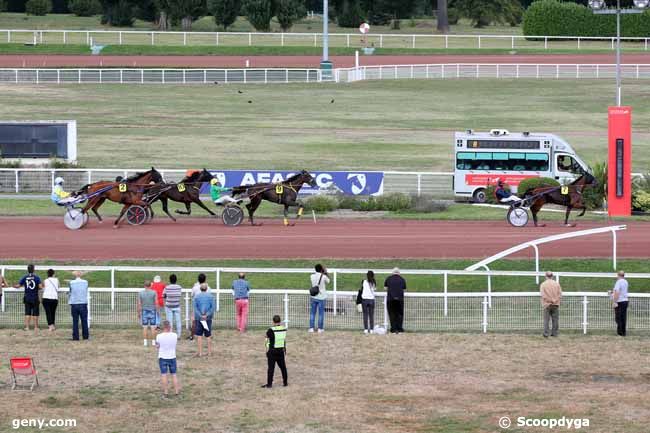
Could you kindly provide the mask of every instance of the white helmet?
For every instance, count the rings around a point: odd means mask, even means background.
[[[54,180],[54,184],[57,185],[59,185],[64,183],[64,179],[62,177],[58,177]]]

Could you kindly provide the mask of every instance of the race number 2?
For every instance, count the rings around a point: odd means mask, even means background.
[[[119,192],[123,193],[127,191],[127,184],[123,183],[120,183],[118,187]]]

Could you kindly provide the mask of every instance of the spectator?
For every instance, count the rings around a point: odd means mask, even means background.
[[[171,375],[176,397],[180,394],[180,387],[177,375],[176,348],[179,336],[172,332],[170,322],[166,319],[162,324],[162,330],[164,331],[156,336],[155,344],[159,351],[158,356],[159,366],[161,374],[161,381],[163,394],[162,396],[165,400],[168,396],[168,375]]]
[[[84,340],[89,340],[88,313],[88,282],[81,278],[83,272],[79,271],[73,271],[72,274],[76,278],[69,283],[70,292],[69,295],[69,303],[71,308],[72,322],[72,340],[77,341],[79,340],[79,321],[81,321],[82,335]]]
[[[389,277],[387,277],[384,283],[384,287],[387,292],[387,307],[390,323],[390,333],[400,333],[404,332],[403,326],[404,306],[404,293],[407,289],[405,279],[400,275],[400,271],[398,267],[395,267]]]
[[[559,326],[559,308],[562,295],[561,285],[553,279],[553,272],[547,271],[545,275],[546,279],[540,286],[541,301],[543,308],[543,336],[548,339],[549,333],[549,321],[552,321],[552,328],[550,334],[553,337],[557,337]]]
[[[3,292],[3,288],[9,287],[8,286],[8,284],[6,280],[2,274],[0,274],[0,301],[1,303]]]
[[[611,297],[612,297],[613,305],[615,313],[615,319],[617,326],[617,335],[625,337],[626,335],[626,327],[628,303],[629,303],[628,294],[628,283],[625,277],[625,271],[618,271],[617,280],[613,289]]]
[[[316,264],[315,267],[315,272],[310,276],[311,282],[311,286],[314,287],[318,286],[319,290],[318,294],[314,296],[311,296],[310,315],[310,327],[308,332],[314,332],[316,310],[318,310],[319,319],[318,322],[318,332],[320,333],[324,332],[324,320],[325,304],[327,296],[326,286],[330,281],[326,268],[320,264]]]
[[[212,320],[215,309],[215,301],[213,296],[208,293],[208,285],[204,282],[200,287],[201,292],[194,297],[193,304],[196,325],[195,334],[197,336],[198,350],[198,356],[202,357],[202,337],[206,337],[207,341],[207,356],[210,356],[212,351],[211,338],[211,330]]]
[[[364,331],[365,334],[374,333],[374,321],[375,299],[376,281],[373,271],[369,270],[366,277],[362,283],[362,294],[361,292]]]
[[[156,328],[160,329],[160,324],[161,320],[162,310],[165,306],[163,296],[163,291],[166,285],[161,279],[160,275],[156,275],[153,279],[153,283],[151,284],[152,288],[156,293],[157,297],[156,301],[157,305]]]
[[[30,323],[34,322],[34,329],[35,333],[38,333],[39,301],[39,289],[43,288],[41,280],[39,276],[34,274],[34,264],[29,264],[27,268],[27,274],[20,279],[19,283],[14,285],[14,288],[24,287],[24,295],[23,300],[25,307],[25,320],[24,318],[25,331],[29,330]]]
[[[58,306],[58,293],[60,285],[58,278],[55,277],[55,273],[53,269],[48,269],[47,274],[48,278],[43,282],[44,288],[42,298],[42,302],[46,315],[49,331],[52,332],[56,329],[55,322],[56,311]]]
[[[250,286],[244,273],[240,271],[239,278],[233,281],[231,286],[235,300],[236,316],[236,322],[237,328],[241,334],[246,331],[248,311],[249,309],[249,296]]]
[[[288,386],[288,377],[285,360],[286,348],[286,337],[287,329],[281,325],[281,319],[279,315],[275,315],[273,318],[273,326],[268,329],[266,333],[267,363],[268,363],[267,376],[267,383],[261,387],[264,388],[272,388],[275,365],[277,363],[281,371],[284,387]]]
[[[157,300],[157,296],[150,281],[144,281],[144,289],[138,293],[137,306],[137,312],[142,326],[143,338],[144,340],[143,345],[148,347],[148,334],[147,330],[149,329],[151,337],[151,345],[155,346],[156,328],[156,318],[158,314]]]
[[[181,310],[180,305],[182,294],[182,287],[177,284],[177,277],[175,274],[171,274],[169,278],[170,283],[164,288],[163,295],[165,302],[166,319],[171,323],[173,332],[173,324],[176,323],[177,336],[180,339],[182,333],[181,322]]]
[[[203,273],[199,273],[197,278],[197,282],[193,285],[192,290],[192,299],[201,292],[200,288],[201,284],[206,284],[206,275]],[[190,336],[188,338],[189,340],[193,340],[196,329],[197,323],[195,319],[194,320],[195,315],[192,315],[192,320]],[[208,284],[207,292],[209,292],[211,289]],[[193,306],[193,301],[192,304]]]

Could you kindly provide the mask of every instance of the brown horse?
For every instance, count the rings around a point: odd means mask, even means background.
[[[248,210],[250,224],[255,226],[253,214],[263,200],[284,205],[284,225],[295,225],[289,223],[288,216],[288,211],[289,207],[298,207],[296,220],[301,217],[304,207],[303,203],[297,199],[299,191],[305,183],[312,187],[316,187],[316,179],[308,172],[302,169],[302,171],[286,179],[285,181],[277,183],[260,183],[249,186],[244,186],[234,187],[232,190],[233,197],[245,193],[250,201],[246,206]]]
[[[117,228],[120,221],[123,217],[130,205],[136,205],[147,207],[149,204],[142,200],[143,194],[154,184],[161,183],[163,179],[159,172],[152,167],[151,170],[133,175],[118,182],[106,181],[100,181],[86,185],[76,192],[77,195],[85,194],[91,197],[81,213],[87,213],[90,208],[101,223],[102,219],[97,210],[107,199],[114,202],[123,204],[123,208],[114,223],[114,228]],[[114,188],[110,188],[99,194],[92,196],[95,193],[112,185]]]
[[[575,224],[568,224],[569,215],[572,209],[580,209],[583,211],[577,216],[582,217],[586,211],[586,207],[582,195],[584,188],[595,185],[597,181],[590,173],[585,173],[569,185],[556,187],[546,187],[530,189],[525,192],[524,199],[528,198],[531,202],[530,209],[532,214],[534,225],[543,227],[546,224],[538,225],[537,215],[541,208],[547,203],[565,206],[566,210],[564,224],[570,227],[575,227]]]
[[[168,200],[184,203],[187,211],[175,210],[177,214],[187,215],[191,215],[191,204],[193,203],[205,210],[213,216],[217,215],[204,205],[200,198],[200,190],[203,183],[209,182],[213,177],[205,168],[201,171],[193,171],[190,175],[185,177],[179,183],[163,183],[151,188],[146,195],[154,198],[148,202],[152,204],[160,199],[163,211],[174,221],[177,220],[169,213],[168,206]]]

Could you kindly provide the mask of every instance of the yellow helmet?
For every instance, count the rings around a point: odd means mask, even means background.
[[[217,178],[213,178],[210,180],[210,184],[213,185],[214,185],[220,182],[218,180]]]

